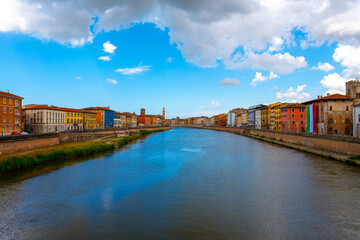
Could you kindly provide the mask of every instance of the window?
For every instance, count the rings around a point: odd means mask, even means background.
[[[321,111],[323,111],[323,106],[321,106]]]
[[[12,108],[9,108],[9,113],[12,113]]]
[[[333,123],[333,119],[331,118],[329,118],[328,123],[331,123],[329,124]]]
[[[12,126],[9,126],[9,130],[11,133],[12,130]]]
[[[3,104],[6,104],[6,98],[3,98]]]
[[[345,120],[345,123],[349,124],[350,122],[350,121],[347,117]]]
[[[332,111],[332,106],[329,106],[329,111]]]
[[[349,111],[349,106],[346,106],[346,111]]]
[[[68,118],[69,117],[69,113],[67,113]]]
[[[360,98],[360,93],[356,93],[356,98]]]
[[[303,121],[301,121],[301,124],[303,124]]]
[[[301,117],[303,117],[303,114],[301,114]]]
[[[18,131],[18,126],[15,126],[15,131]]]
[[[359,113],[358,118],[359,124],[360,122],[360,115]]]
[[[6,126],[3,126],[3,132],[6,132]]]
[[[294,117],[294,114],[292,114],[292,117]]]
[[[9,122],[12,122],[12,116],[9,117]]]
[[[3,122],[6,122],[6,117],[4,115],[3,119]]]
[[[295,123],[293,120],[292,122],[293,126]]]
[[[3,113],[6,113],[6,107],[3,108]]]
[[[294,110],[296,109],[292,108],[292,112],[296,111]]]
[[[332,132],[332,127],[329,127],[329,132]]]
[[[9,104],[12,104],[12,99],[9,99]]]

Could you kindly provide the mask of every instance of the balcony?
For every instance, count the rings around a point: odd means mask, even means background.
[[[16,103],[15,102],[15,107],[18,108],[22,107],[21,106],[20,104]]]
[[[18,113],[15,113],[16,118],[17,117],[20,116],[20,113],[16,112]]]

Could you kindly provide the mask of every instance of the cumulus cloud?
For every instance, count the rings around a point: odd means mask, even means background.
[[[338,93],[345,94],[345,86],[346,80],[337,73],[333,73],[326,76],[320,81],[321,85],[325,88],[327,88],[327,93],[334,94],[334,93]]]
[[[137,66],[139,67],[129,68],[120,68],[115,71],[118,72],[124,75],[130,75],[144,73],[142,72],[147,72],[150,68],[152,66]]]
[[[111,60],[111,56],[102,56],[98,58],[99,60],[106,61],[110,61]]]
[[[270,72],[269,76],[265,76],[260,72],[256,72],[254,79],[252,80],[250,84],[255,86],[259,83],[269,80],[276,78],[278,78],[278,75],[272,72]]]
[[[108,82],[112,84],[117,84],[118,82],[116,80],[112,79],[107,79],[107,83]]]
[[[103,46],[103,51],[111,54],[114,54],[116,49],[118,48],[114,45],[109,42],[111,41],[108,41],[104,43]]]
[[[345,1],[341,0],[310,0],[306,1],[290,0],[257,0],[249,1],[231,0],[213,1],[199,0],[195,1],[163,0],[108,0],[104,1],[84,0],[15,0],[7,1],[0,1],[0,32],[18,32],[30,35],[43,40],[53,40],[62,44],[77,46],[90,43],[97,34],[103,31],[119,30],[130,27],[135,23],[151,22],[161,29],[169,29],[170,42],[175,44],[187,61],[201,67],[213,67],[222,61],[227,68],[241,67],[249,67],[260,70],[273,71],[279,74],[289,73],[307,65],[304,57],[294,57],[287,53],[280,54],[284,46],[293,46],[299,43],[294,40],[295,36],[292,30],[300,28],[306,33],[304,38],[301,42],[301,47],[318,46],[326,41],[330,43],[336,41],[343,46],[360,47],[360,0]],[[241,56],[241,62],[233,56]]]
[[[333,57],[334,61],[339,62],[342,66],[346,67],[346,68],[343,73],[345,78],[349,79],[350,78],[355,78],[360,76],[360,45],[359,47],[355,47],[348,45],[340,45],[342,44],[338,45],[334,52]]]
[[[227,85],[238,86],[240,85],[240,81],[237,79],[226,78],[222,79],[219,83],[219,85]]]
[[[79,80],[83,79],[79,76],[75,77],[75,79]]]
[[[312,67],[312,70],[320,70],[326,72],[330,72],[328,71],[334,70],[334,68],[331,64],[327,63],[323,63],[319,62],[317,67],[315,66]]]
[[[303,92],[304,88],[308,85],[304,84],[302,85],[298,85],[296,89],[295,89],[292,87],[291,87],[285,92],[278,92],[276,93],[276,97],[279,99],[284,99],[288,102],[300,102],[306,100],[310,98],[310,94],[305,92]]]
[[[273,71],[280,74],[287,74],[292,72],[298,68],[303,68],[307,66],[307,62],[303,56],[295,57],[287,52],[283,54],[279,53],[275,54],[265,53],[260,54],[250,53],[247,60],[245,61],[251,68],[256,69],[262,70]]]
[[[214,100],[212,100],[210,104],[204,105],[199,106],[197,109],[198,110],[206,109],[219,108],[224,106],[218,101]]]

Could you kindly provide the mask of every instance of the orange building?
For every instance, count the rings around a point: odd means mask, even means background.
[[[2,134],[10,134],[13,132],[21,133],[22,129],[22,102],[23,98],[19,96],[6,92],[4,92],[0,91],[0,129]]]
[[[305,105],[296,103],[287,103],[282,105],[281,105],[280,109],[281,131],[290,131],[301,132],[305,132]]]
[[[163,116],[161,115],[147,115],[144,108],[142,108],[139,116],[137,116],[137,122],[139,126],[146,126],[144,127],[153,126],[161,126],[163,122]]]

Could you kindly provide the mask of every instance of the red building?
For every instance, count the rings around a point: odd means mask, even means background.
[[[301,132],[305,132],[305,105],[296,103],[284,103],[280,108],[281,131],[290,131]]]

